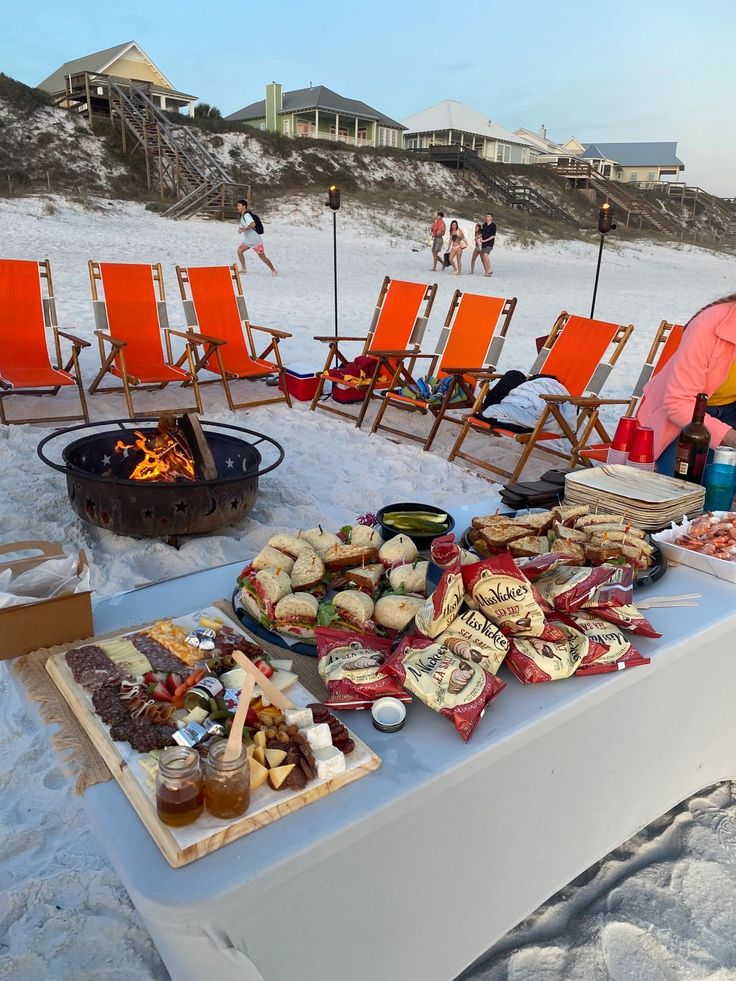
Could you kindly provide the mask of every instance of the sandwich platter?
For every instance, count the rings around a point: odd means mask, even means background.
[[[290,534],[274,534],[266,546],[241,570],[233,596],[233,608],[240,622],[260,640],[310,656],[316,656],[314,629],[319,626],[331,626],[363,633],[373,633],[395,637],[409,625],[438,581],[440,571],[427,560],[421,558],[415,544],[407,535],[399,534],[385,541],[371,525],[344,525],[337,534],[319,527]]]
[[[622,514],[595,513],[587,505],[573,506],[562,505],[551,509],[532,508],[476,518],[463,534],[460,545],[484,558],[499,551],[508,551],[514,558],[523,560],[551,552],[560,552],[574,555],[579,566],[592,566],[608,562],[632,564],[635,572],[634,586],[638,588],[650,585],[662,578],[667,568],[667,561],[657,542],[650,535],[625,520]]]

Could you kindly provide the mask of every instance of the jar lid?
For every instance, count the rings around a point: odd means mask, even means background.
[[[373,726],[378,730],[384,732],[396,732],[402,728],[406,719],[406,707],[399,699],[388,696],[379,699],[372,704],[371,711]]]

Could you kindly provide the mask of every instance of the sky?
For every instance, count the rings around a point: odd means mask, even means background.
[[[0,70],[29,84],[36,84],[63,62],[129,40],[136,40],[175,86],[228,113],[263,97],[265,83],[279,80],[286,90],[322,83],[345,96],[361,100],[399,120],[447,98],[464,102],[512,131],[522,126],[535,131],[543,123],[552,139],[562,142],[573,135],[583,142],[677,141],[687,182],[724,196],[736,196],[736,0],[668,0],[660,3],[620,0],[614,4],[582,4],[577,0],[423,0],[372,0],[371,4],[331,0],[274,0],[260,4],[211,0],[203,6],[190,0],[129,0],[122,4],[76,2],[71,16],[68,6],[47,0],[19,6],[16,0],[0,0],[3,28],[0,37]]]

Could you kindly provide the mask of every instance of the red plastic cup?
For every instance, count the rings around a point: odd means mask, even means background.
[[[635,464],[649,464],[654,463],[653,444],[653,439],[654,433],[652,428],[648,427],[637,427],[632,438],[628,458],[630,463]]]
[[[636,417],[622,416],[618,422],[615,434],[611,444],[611,448],[618,451],[629,452],[634,434],[638,427]]]

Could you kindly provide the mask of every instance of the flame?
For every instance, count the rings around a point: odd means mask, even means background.
[[[144,456],[130,475],[129,479],[164,482],[174,482],[180,479],[195,479],[194,462],[187,448],[170,436],[159,431],[147,437],[137,430],[134,443],[128,443],[118,440],[115,445],[115,451],[136,450],[143,452]]]

